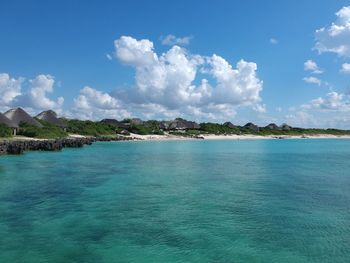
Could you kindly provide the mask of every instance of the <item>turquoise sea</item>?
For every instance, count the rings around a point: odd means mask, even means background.
[[[21,156],[0,156],[0,263],[85,262],[152,262],[156,263],[177,262],[223,263],[252,262],[350,262],[350,140],[306,140],[205,141],[131,142],[96,143],[81,149],[66,149],[61,152],[29,152]]]

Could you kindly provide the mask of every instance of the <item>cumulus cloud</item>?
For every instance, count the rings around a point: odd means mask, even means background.
[[[199,115],[208,115],[209,110],[220,110],[233,113],[237,107],[249,105],[253,107],[257,105],[261,101],[260,94],[263,84],[256,74],[257,68],[256,63],[240,60],[234,68],[223,58],[215,54],[209,57],[191,54],[185,49],[176,45],[172,47],[166,52],[160,55],[155,52],[153,43],[147,39],[137,40],[131,37],[123,36],[115,41],[116,55],[121,62],[135,68],[135,88],[122,92],[132,103],[140,105],[156,105],[173,112],[176,111],[185,112]],[[209,78],[203,78],[198,80],[198,72],[202,75],[208,75]],[[207,80],[211,79],[213,83]]]
[[[55,101],[47,97],[48,92],[52,94],[55,81],[53,76],[49,75],[39,75],[34,79],[29,81],[29,90],[26,92],[21,94],[14,98],[13,104],[17,106],[25,107],[30,108],[34,110],[45,110],[52,109],[60,112],[64,102],[64,98],[60,97]]]
[[[304,62],[304,70],[307,71],[311,71],[311,73],[318,74],[319,74],[323,73],[323,69],[322,71],[318,66],[317,63],[312,60],[308,60]]]
[[[342,67],[340,71],[345,74],[350,74],[350,64],[348,63],[344,63],[343,62]]]
[[[336,14],[337,20],[327,27],[323,27],[317,30],[315,34],[316,42],[314,47],[319,53],[328,52],[332,52],[344,57],[350,57],[350,6],[345,6],[339,10]]]
[[[294,127],[320,127],[320,125],[317,125],[315,117],[310,113],[302,110],[285,115],[285,121],[290,125]]]
[[[107,93],[102,92],[87,86],[80,90],[80,93],[78,97],[74,99],[74,105],[72,111],[72,116],[78,116],[82,119],[89,119],[114,118],[124,118],[130,116],[126,109],[124,109],[121,102]]]
[[[262,102],[260,95],[264,83],[257,77],[257,64],[240,59],[234,67],[225,59],[219,55],[205,56],[193,54],[186,49],[177,45],[173,46],[163,53],[156,54],[153,42],[147,39],[138,40],[128,36],[123,36],[114,41],[115,47],[115,57],[122,63],[132,67],[135,71],[135,82],[132,86],[107,93],[88,86],[83,87],[73,102],[73,107],[63,113],[67,116],[88,119],[115,118],[120,119],[132,116],[136,116],[148,118],[167,119],[181,116],[199,121],[204,120],[226,121],[232,119],[240,107],[248,107],[261,114],[266,111],[266,106]],[[49,97],[56,84],[53,75],[39,75],[31,80],[25,81],[21,78],[15,79],[6,74],[0,74],[0,106],[12,107],[19,106],[29,109],[34,113],[40,110],[52,109],[62,113],[64,100],[61,96],[55,99]]]
[[[306,83],[315,84],[319,85],[320,86],[322,82],[321,80],[315,77],[311,76],[309,77],[304,77],[303,79]]]
[[[323,96],[313,99],[306,103],[301,105],[301,106],[290,109],[291,113],[285,116],[286,120],[293,126],[311,127],[331,128],[335,128],[350,129],[350,119],[349,115],[350,109],[350,98],[349,94],[335,91],[332,91],[327,93]]]
[[[342,112],[350,110],[350,103],[349,98],[350,97],[345,94],[333,91],[328,93],[327,93],[325,97],[319,97],[310,101],[309,103],[302,105],[303,110],[304,109],[319,109],[333,111],[342,111]]]
[[[35,78],[31,80],[25,82],[23,77],[17,79],[11,78],[7,73],[2,73],[0,76],[0,108],[4,110],[13,107],[18,106],[27,108],[30,111],[44,110],[51,109],[58,111],[61,111],[64,101],[63,97],[59,97],[56,101],[51,99],[46,95],[53,92],[54,86],[55,81],[53,77],[49,75],[39,75]],[[28,89],[22,90],[24,85]]]
[[[171,34],[170,34],[166,36],[162,36],[160,39],[162,44],[165,45],[173,46],[174,45],[178,45],[182,46],[187,45],[189,44],[192,38],[192,36],[178,37],[175,36]]]
[[[10,106],[14,98],[21,94],[21,86],[24,80],[23,78],[17,78],[19,79],[12,78],[6,73],[1,73],[0,76],[0,106],[3,107]]]

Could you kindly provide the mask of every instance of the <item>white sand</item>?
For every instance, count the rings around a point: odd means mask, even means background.
[[[203,134],[198,136],[206,140],[258,140],[265,139],[263,140],[270,139],[350,139],[350,135],[344,135],[340,136],[324,134],[315,135],[309,136],[311,135],[292,136],[284,135],[269,135],[265,136],[253,135],[225,135],[207,134]],[[186,140],[198,140],[198,138],[187,137],[169,134],[161,135],[142,135],[131,133],[130,135],[124,137],[131,137],[136,140],[151,141],[163,141]],[[43,139],[31,138],[23,136],[18,136],[10,138],[1,138],[0,141],[13,140],[36,140],[34,141],[47,140]],[[86,138],[90,136],[86,136],[75,134],[69,134],[68,138]]]
[[[286,135],[269,135],[265,136],[255,135],[224,135],[206,134],[197,136],[203,138],[206,140],[249,140],[272,139],[350,139],[350,135],[342,136],[331,135],[325,134],[315,135],[309,136],[311,135],[290,136]],[[184,137],[176,135],[167,134],[163,135],[146,135],[130,134],[130,138],[131,137],[141,140],[148,140],[146,141],[154,140],[159,141],[166,140],[196,140],[199,138]]]

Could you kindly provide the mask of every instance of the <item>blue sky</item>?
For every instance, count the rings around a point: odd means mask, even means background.
[[[121,118],[132,116],[147,118],[168,119],[179,116],[199,121],[230,121],[240,124],[251,120],[261,125],[271,122],[286,122],[296,126],[350,128],[349,106],[350,55],[346,48],[350,47],[350,16],[349,1],[257,1],[42,1],[5,1],[1,4],[0,29],[3,36],[0,42],[0,112],[15,106],[22,106],[32,113],[51,108],[66,116],[97,119],[106,117]],[[240,60],[245,62],[241,70],[235,71]],[[207,87],[202,86],[202,79],[207,79]],[[153,56],[152,60],[145,60],[145,56]],[[322,27],[326,31],[317,33]],[[332,29],[332,22],[338,27]],[[340,32],[332,32],[340,28]]]

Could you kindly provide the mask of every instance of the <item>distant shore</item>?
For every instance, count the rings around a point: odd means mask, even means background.
[[[248,140],[271,139],[350,139],[350,135],[331,135],[327,134],[309,135],[250,135],[239,135],[231,134],[225,135],[219,134],[221,135],[211,134],[200,134],[194,137],[189,137],[169,134],[163,135],[146,135],[130,134],[130,136],[139,139],[139,140],[154,141],[188,140],[204,139],[205,140]]]
[[[286,135],[268,135],[264,136],[260,135],[225,135],[203,134],[192,137],[168,134],[162,135],[147,135],[131,134],[127,136],[108,136],[100,137],[86,136],[74,134],[65,138],[57,139],[40,139],[21,136],[5,139],[7,138],[0,138],[0,155],[15,154],[22,154],[27,151],[59,151],[65,148],[79,148],[85,145],[90,145],[95,142],[100,141],[160,141],[193,140],[255,140],[278,139],[350,139],[350,135],[330,135],[326,134],[312,135],[304,136],[306,135],[297,135],[292,136]]]

